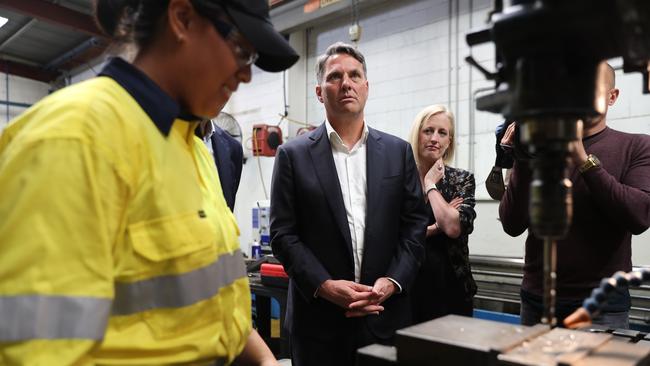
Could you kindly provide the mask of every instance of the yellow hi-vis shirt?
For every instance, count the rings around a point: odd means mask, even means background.
[[[11,123],[0,137],[0,339],[0,365],[117,365],[208,364],[219,358],[229,363],[242,351],[251,329],[250,292],[238,240],[238,226],[223,197],[214,163],[203,143],[193,135],[196,124],[176,119],[165,137],[133,97],[112,78],[98,77],[64,89],[45,98]]]

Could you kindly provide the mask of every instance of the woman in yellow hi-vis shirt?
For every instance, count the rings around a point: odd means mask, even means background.
[[[216,115],[240,82],[250,82],[252,63],[269,72],[288,69],[298,58],[284,38],[271,27],[266,0],[97,0],[96,17],[99,25],[118,41],[133,42],[138,49],[133,63],[114,57],[96,78],[63,89],[45,98],[9,124],[0,137],[0,353],[0,365],[93,365],[230,364],[237,356],[243,364],[272,365],[277,363],[257,333],[251,332],[250,293],[237,238],[239,229],[222,195],[212,158],[194,132],[199,120]]]

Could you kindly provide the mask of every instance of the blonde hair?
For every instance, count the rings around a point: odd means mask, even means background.
[[[419,153],[419,143],[420,131],[424,123],[430,118],[435,115],[442,113],[449,119],[450,123],[449,135],[450,137],[450,144],[444,154],[443,157],[445,164],[449,164],[453,158],[455,150],[455,119],[453,113],[447,109],[447,107],[443,105],[431,105],[426,107],[418,113],[412,123],[409,135],[409,142],[413,150],[415,161],[418,167],[421,163]]]

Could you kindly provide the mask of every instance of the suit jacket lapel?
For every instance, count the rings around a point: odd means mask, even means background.
[[[380,209],[382,196],[380,190],[384,172],[385,153],[384,149],[384,145],[379,134],[373,129],[369,128],[366,150],[367,156],[367,162],[366,166],[367,172],[367,191],[366,226],[366,234],[372,231],[374,214]],[[364,249],[370,241],[365,240]],[[368,234],[365,238],[368,239]]]
[[[352,256],[352,252],[351,235],[349,229],[346,212],[337,173],[332,154],[331,148],[324,123],[309,136],[312,141],[309,151],[315,170],[317,176],[335,220],[345,240],[350,256]]]

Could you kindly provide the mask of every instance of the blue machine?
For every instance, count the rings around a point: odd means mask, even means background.
[[[252,212],[253,241],[261,244],[261,252],[264,254],[271,254],[270,239],[270,200],[262,200],[255,203],[257,204],[253,207]]]

